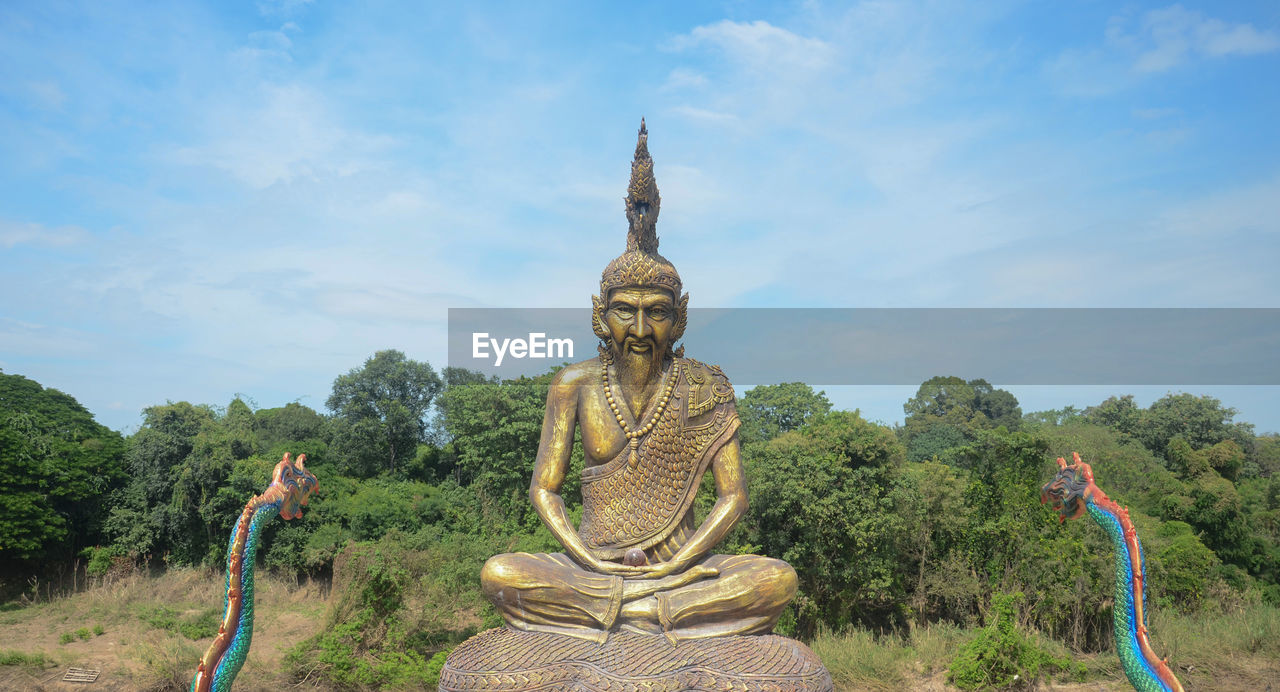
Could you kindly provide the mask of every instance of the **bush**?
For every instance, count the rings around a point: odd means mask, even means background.
[[[36,668],[42,668],[46,666],[47,661],[43,653],[27,654],[16,651],[4,650],[0,652],[0,666],[18,666]]]
[[[222,610],[207,609],[194,615],[182,615],[171,609],[161,606],[143,608],[139,613],[139,618],[154,628],[175,632],[192,641],[216,636],[221,622]]]
[[[319,676],[340,687],[421,689],[434,686],[449,649],[477,631],[486,608],[476,577],[485,559],[494,553],[513,548],[480,538],[459,534],[442,534],[429,528],[408,536],[395,529],[377,542],[350,543],[334,560],[333,598],[324,631],[298,645],[286,658],[296,677]],[[537,537],[524,537],[513,542],[516,549],[542,544]]]
[[[1016,628],[1016,605],[1024,599],[1021,591],[1010,594],[998,594],[993,597],[994,614],[985,628],[979,632],[978,636],[963,647],[951,663],[948,680],[964,690],[999,689],[1011,689],[1031,687],[1044,672],[1068,671],[1080,678],[1086,673],[1084,666],[1064,658],[1057,658],[1046,652]]]

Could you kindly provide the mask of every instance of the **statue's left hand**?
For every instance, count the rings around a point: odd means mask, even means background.
[[[646,571],[631,578],[640,579],[658,579],[675,574],[683,574],[690,577],[690,581],[702,578],[715,577],[719,575],[719,571],[714,568],[701,565],[696,565],[687,569],[682,563],[675,561],[668,561],[645,566]]]

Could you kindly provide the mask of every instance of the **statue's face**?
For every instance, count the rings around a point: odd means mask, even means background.
[[[676,308],[671,293],[663,288],[647,287],[622,287],[611,291],[604,311],[604,322],[610,336],[612,348],[617,355],[651,358],[660,357],[666,353],[676,322]]]

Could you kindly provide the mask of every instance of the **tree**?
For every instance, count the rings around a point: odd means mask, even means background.
[[[1222,406],[1219,399],[1209,396],[1197,396],[1187,393],[1169,394],[1153,403],[1141,417],[1141,426],[1136,436],[1141,443],[1156,454],[1165,455],[1169,444],[1176,436],[1185,439],[1195,451],[1231,439],[1247,454],[1253,451],[1254,445],[1253,425],[1246,423],[1232,423],[1237,409]]]
[[[1104,401],[1099,405],[1087,408],[1084,415],[1086,421],[1092,423],[1104,426],[1126,435],[1134,435],[1142,425],[1143,411],[1137,405],[1133,395],[1125,395],[1120,397],[1113,396]]]
[[[5,561],[15,559],[65,558],[98,540],[105,511],[105,498],[124,481],[124,442],[119,434],[95,422],[91,414],[72,397],[55,389],[48,389],[24,376],[0,374],[0,555]]]
[[[326,405],[344,425],[340,430],[340,447],[354,457],[354,464],[361,473],[370,474],[384,462],[388,470],[394,472],[398,461],[413,457],[419,442],[424,441],[426,430],[425,416],[434,398],[442,388],[442,381],[429,364],[408,359],[398,350],[383,350],[370,357],[363,366],[335,379],[331,396],[326,400]]]
[[[500,384],[475,382],[450,386],[441,397],[440,408],[446,434],[451,440],[446,447],[446,455],[452,456],[459,481],[471,487],[497,522],[510,522],[530,529],[540,523],[526,498],[539,445],[546,400],[553,373],[547,373],[538,377],[504,381]],[[563,493],[567,505],[573,505],[578,479],[576,472],[570,472]],[[581,468],[581,446],[575,445],[573,454],[577,469]]]
[[[904,404],[904,412],[908,418],[924,415],[942,418],[956,412],[960,413],[963,419],[971,419],[976,409],[975,405],[977,396],[972,385],[955,376],[935,376],[922,383],[914,397]]]
[[[905,420],[901,432],[910,462],[931,459],[950,461],[953,450],[976,439],[977,431],[1002,427],[1011,431],[1018,429],[1023,417],[1017,398],[1007,391],[995,388],[984,379],[965,380],[954,376],[936,376],[922,383],[915,396],[904,404]]]
[[[827,414],[811,424],[769,440],[747,446],[745,460],[752,502],[747,523],[751,541],[769,555],[788,561],[798,572],[800,593],[795,604],[799,633],[812,636],[820,623],[837,629],[857,620],[865,621],[886,615],[901,594],[901,583],[896,568],[899,558],[895,549],[905,525],[896,505],[897,470],[904,452],[890,429],[863,420],[857,413],[840,411]]]
[[[292,402],[282,407],[255,411],[253,425],[259,444],[259,451],[265,453],[282,444],[301,442],[305,440],[326,440],[329,434],[329,428],[327,419],[309,407],[296,402]]]
[[[739,434],[743,444],[771,439],[783,433],[797,429],[817,417],[830,411],[832,405],[823,392],[814,392],[812,387],[803,383],[795,382],[772,385],[755,386],[738,400],[737,408],[742,424]]]

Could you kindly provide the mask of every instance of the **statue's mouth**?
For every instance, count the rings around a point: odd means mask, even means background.
[[[652,342],[646,339],[627,339],[624,345],[628,351],[639,354],[647,354],[653,350],[653,346]]]
[[[1083,515],[1085,507],[1083,493],[1075,487],[1078,483],[1074,477],[1074,472],[1069,471],[1060,474],[1042,488],[1041,495],[1041,503],[1048,503],[1059,515],[1060,523],[1070,519],[1074,519]]]

